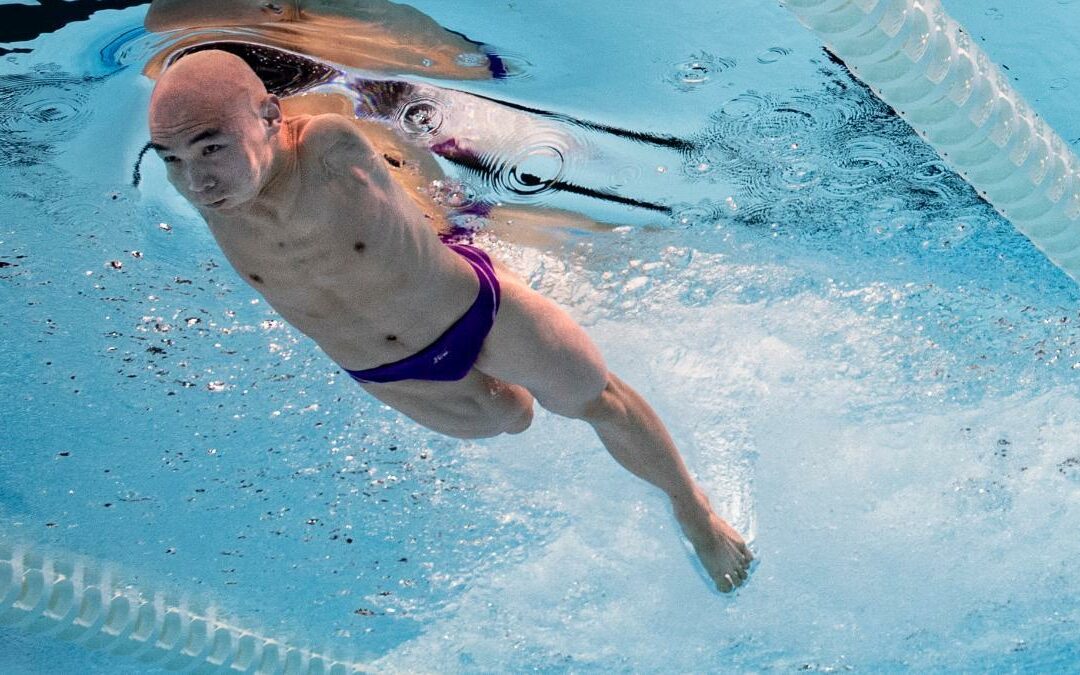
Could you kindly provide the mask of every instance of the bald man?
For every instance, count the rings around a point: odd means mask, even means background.
[[[202,215],[229,262],[283,318],[312,339],[368,393],[430,429],[461,439],[521,433],[532,423],[533,400],[556,414],[589,422],[611,455],[625,468],[664,491],[680,525],[719,591],[731,591],[746,579],[752,556],[739,534],[714,513],[704,492],[696,485],[659,417],[636,392],[608,370],[597,348],[582,329],[557,305],[536,293],[478,247],[441,242],[430,220],[390,177],[385,163],[348,120],[338,115],[284,116],[279,103],[242,59],[223,51],[209,50],[187,55],[165,71],[154,89],[150,105],[151,145],[166,164],[170,182]]]

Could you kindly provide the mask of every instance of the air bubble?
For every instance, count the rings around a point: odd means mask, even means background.
[[[431,182],[425,191],[432,199],[437,204],[454,210],[465,211],[481,203],[475,188],[466,182],[446,179],[436,179]]]

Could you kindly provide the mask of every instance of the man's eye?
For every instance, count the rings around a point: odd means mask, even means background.
[[[177,158],[172,156],[164,156],[166,157],[162,157],[162,161],[167,164],[169,164],[177,162]]]
[[[220,150],[223,146],[216,144],[211,144],[203,147],[203,156],[207,155],[212,154]]]

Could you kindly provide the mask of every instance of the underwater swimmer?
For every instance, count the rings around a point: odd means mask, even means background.
[[[620,465],[666,492],[680,525],[719,590],[728,592],[745,581],[752,556],[739,534],[714,513],[704,492],[695,484],[666,429],[647,402],[606,368],[600,353],[581,327],[554,303],[534,291],[478,248],[443,244],[430,221],[389,175],[384,161],[350,122],[338,114],[285,116],[278,101],[241,58],[212,49],[185,56],[163,73],[152,94],[149,115],[152,146],[166,163],[169,181],[200,212],[231,265],[283,318],[312,339],[373,396],[430,429],[461,439],[523,432],[531,425],[534,399],[553,413],[588,422]]]

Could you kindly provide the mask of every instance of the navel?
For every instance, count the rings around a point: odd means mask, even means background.
[[[387,341],[395,341],[397,340],[397,336],[395,335],[387,335],[386,337]]]
[[[366,245],[362,242],[356,242],[354,245],[354,250],[358,252],[362,252],[366,249]]]
[[[263,280],[261,276],[257,274],[251,273],[248,275],[250,279],[256,283],[263,283]]]

